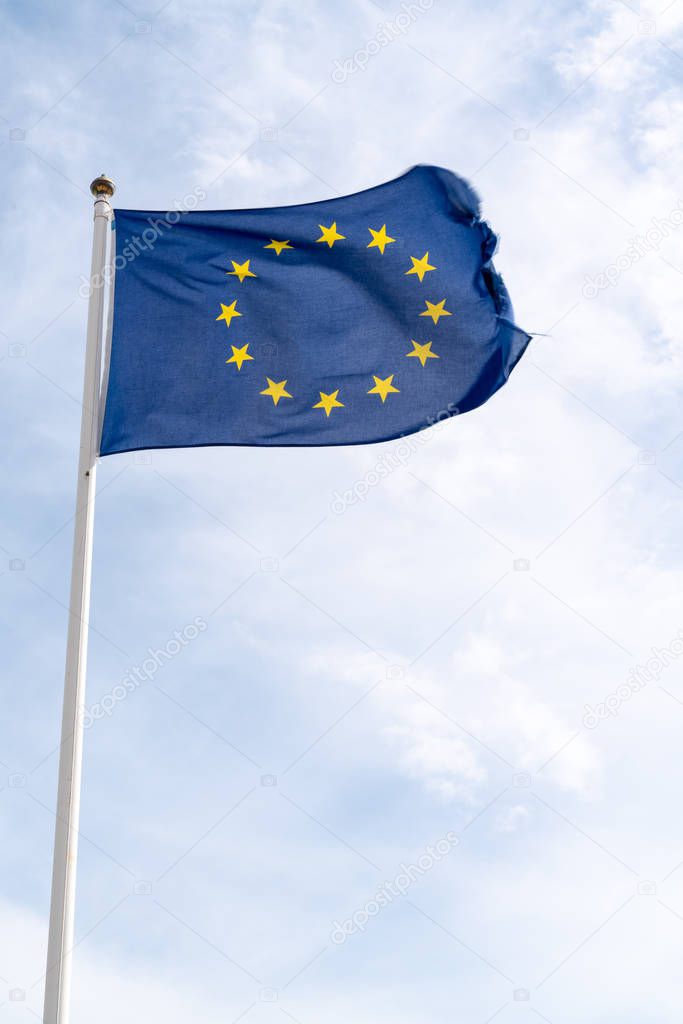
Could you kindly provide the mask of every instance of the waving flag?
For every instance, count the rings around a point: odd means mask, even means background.
[[[424,429],[437,421],[478,407],[503,385],[528,344],[529,336],[514,324],[510,298],[492,263],[497,237],[480,217],[477,197],[462,179],[438,167],[417,166],[391,182],[342,198],[288,207],[165,214],[123,210],[115,211],[116,246],[113,330],[100,455],[142,449],[215,445],[298,446],[345,445],[384,441]]]

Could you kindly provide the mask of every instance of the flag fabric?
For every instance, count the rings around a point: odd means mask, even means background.
[[[478,198],[468,184],[447,170],[420,164],[392,181],[349,196],[294,206],[226,211],[152,213],[115,210],[116,253],[113,322],[100,455],[143,449],[215,445],[308,446],[363,444],[394,439],[481,405],[505,383],[531,338],[515,324],[509,294],[491,262],[497,239],[480,215]]]

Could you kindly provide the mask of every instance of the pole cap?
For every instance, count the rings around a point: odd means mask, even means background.
[[[112,180],[102,173],[101,175],[94,179],[90,186],[91,194],[96,198],[111,198],[115,191],[115,186]]]

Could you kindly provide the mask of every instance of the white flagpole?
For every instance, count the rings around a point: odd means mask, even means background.
[[[103,175],[94,180],[90,187],[94,200],[94,223],[80,443],[62,722],[52,883],[43,1024],[68,1024],[74,928],[75,893],[83,738],[83,724],[88,636],[96,465],[99,441],[99,407],[103,333],[104,275],[108,236],[112,215],[110,201],[115,185]]]

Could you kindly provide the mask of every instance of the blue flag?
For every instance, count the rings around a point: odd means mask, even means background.
[[[139,449],[216,445],[309,446],[360,444],[394,439],[481,405],[505,382],[531,338],[514,324],[510,298],[492,263],[497,237],[480,217],[477,196],[464,181],[445,169],[420,165],[385,184],[342,198],[288,207],[227,211],[152,213],[117,209],[113,330],[100,453],[104,455]]]

